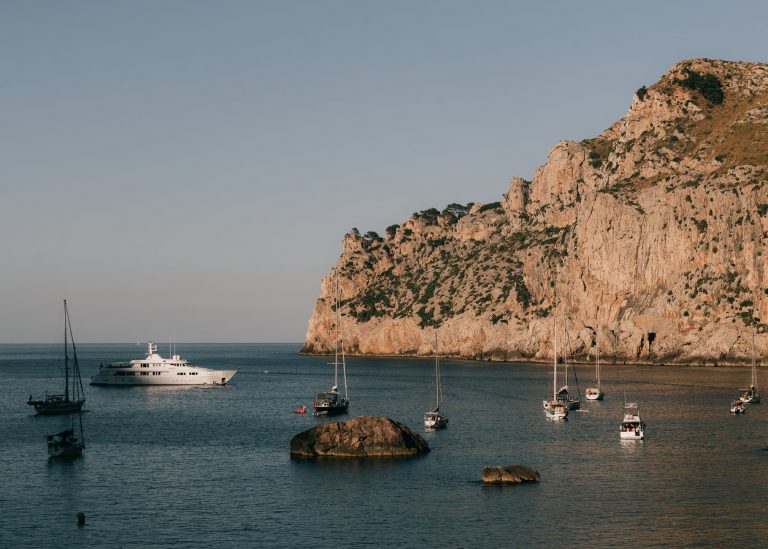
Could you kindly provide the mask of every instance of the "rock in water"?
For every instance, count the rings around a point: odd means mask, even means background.
[[[482,475],[483,482],[487,484],[518,484],[526,482],[538,482],[540,479],[540,474],[535,470],[525,466],[519,465],[509,465],[505,467],[499,466],[487,466],[483,468]]]
[[[425,440],[418,434],[402,423],[381,416],[363,416],[344,422],[329,422],[318,425],[293,437],[290,444],[291,456],[309,458],[321,456],[338,457],[406,456],[412,456],[429,452],[430,448]]]

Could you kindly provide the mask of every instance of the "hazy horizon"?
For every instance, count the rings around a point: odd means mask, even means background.
[[[322,278],[339,258],[342,236],[354,227],[383,233],[386,226],[405,221],[414,211],[455,203],[498,201],[515,175],[530,179],[559,139],[581,140],[595,136],[626,114],[636,88],[653,83],[679,60],[698,57],[765,62],[768,48],[763,29],[768,6],[758,2],[650,2],[641,4],[547,2],[257,2],[139,1],[128,3],[7,1],[0,4],[2,151],[3,178],[0,184],[0,277],[0,343],[56,343],[63,337],[62,299],[67,299],[77,342],[112,343],[166,339],[203,343],[302,342]]]

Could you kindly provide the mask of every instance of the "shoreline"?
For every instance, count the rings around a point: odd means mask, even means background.
[[[601,360],[601,367],[628,366],[651,366],[685,368],[751,368],[751,356],[741,359],[732,359],[716,360],[703,358],[677,362],[669,360],[650,361],[634,360]],[[474,363],[491,363],[524,364],[551,366],[551,359],[546,360],[534,358],[513,358],[499,359],[491,356],[482,358],[448,355],[440,355],[441,359]],[[345,357],[380,359],[406,359],[433,360],[435,355],[387,354],[367,354],[345,353]],[[581,366],[593,366],[594,362],[581,359],[570,360],[570,363]],[[333,353],[319,353],[299,351],[298,355],[313,356],[333,356]],[[757,366],[760,370],[760,362],[758,358]]]

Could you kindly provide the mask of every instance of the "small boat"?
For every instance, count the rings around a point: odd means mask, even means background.
[[[640,416],[638,404],[636,403],[625,403],[624,408],[624,414],[620,429],[620,438],[623,440],[640,440],[644,439],[644,433],[645,425]]]
[[[751,374],[751,382],[749,387],[740,390],[740,398],[744,403],[753,404],[760,403],[760,395],[758,387],[758,374],[755,353],[755,347],[754,340],[755,338],[753,330],[752,337],[752,351]]]
[[[336,340],[334,356],[334,383],[329,391],[319,392],[316,396],[314,402],[314,415],[318,416],[323,415],[330,415],[347,413],[349,404],[346,374],[346,366],[344,350],[340,311],[341,307],[339,293],[339,281],[337,273],[336,278],[336,296],[335,300],[336,322]],[[338,388],[339,366],[342,370],[342,375],[344,386],[344,395],[339,394]]]
[[[34,406],[35,411],[40,415],[71,414],[81,410],[85,400],[76,349],[72,333],[66,299],[64,302],[64,394],[50,394],[46,393],[44,397],[35,401],[31,395],[26,404]],[[69,346],[71,342],[73,364],[70,366]]]
[[[306,406],[302,405],[294,410],[295,413],[298,414],[306,414]]]
[[[226,385],[236,374],[238,370],[215,370],[189,364],[187,360],[176,354],[172,354],[171,358],[164,358],[157,353],[157,347],[153,341],[148,341],[147,358],[108,364],[100,367],[99,373],[91,378],[91,385],[141,386],[152,385]]]
[[[426,430],[434,430],[447,427],[448,419],[445,415],[444,410],[440,411],[443,404],[441,378],[439,359],[439,355],[437,349],[437,333],[435,333],[435,374],[436,400],[433,409],[424,414],[424,425]]]
[[[558,354],[557,341],[556,320],[553,315],[553,357],[553,391],[552,398],[543,400],[542,403],[545,410],[545,414],[548,419],[559,420],[567,418],[568,412],[568,407],[563,403],[558,400],[557,381],[557,372]]]
[[[600,373],[599,350],[596,340],[595,345],[595,357],[596,379],[596,386],[587,388],[585,393],[587,400],[603,400],[604,396],[604,393],[601,388],[600,379]]]
[[[737,400],[732,401],[730,408],[730,413],[735,414],[743,414],[745,411],[744,401],[740,399],[735,399]]]
[[[545,409],[545,414],[549,419],[558,420],[563,420],[567,419],[568,411],[567,407],[560,403],[555,402],[551,405]]]
[[[80,417],[80,438],[76,435],[74,426],[66,429],[56,434],[47,436],[47,445],[49,458],[59,458],[76,457],[81,456],[85,448],[85,446],[82,435],[82,422]]]

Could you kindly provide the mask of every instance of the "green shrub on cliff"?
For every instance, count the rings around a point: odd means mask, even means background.
[[[720,81],[714,74],[702,74],[695,71],[686,70],[687,78],[676,81],[684,87],[701,93],[710,103],[718,105],[723,103],[724,97]]]

